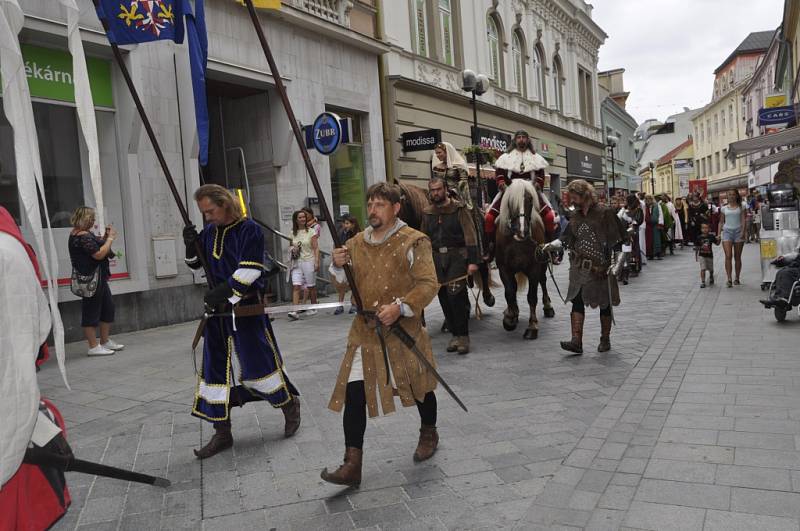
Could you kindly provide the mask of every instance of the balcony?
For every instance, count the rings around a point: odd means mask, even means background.
[[[353,0],[283,0],[284,3],[306,12],[314,16],[345,27],[350,27],[350,14],[354,4]]]

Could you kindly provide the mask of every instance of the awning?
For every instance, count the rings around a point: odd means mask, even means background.
[[[747,187],[748,183],[748,174],[744,174],[717,180],[707,181],[707,188],[708,192],[712,192],[738,188]]]
[[[800,145],[800,126],[787,129],[781,132],[758,136],[731,143],[728,149],[727,159],[734,160],[737,158],[751,153],[768,150],[772,148],[787,146]]]
[[[751,169],[755,170],[789,159],[800,157],[800,147],[796,147],[790,149],[778,152],[752,161],[751,164]]]

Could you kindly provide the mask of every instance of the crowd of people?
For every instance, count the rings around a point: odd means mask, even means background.
[[[673,199],[666,193],[653,195],[637,192],[624,196],[611,197],[610,206],[619,211],[619,217],[637,230],[638,237],[632,239],[630,257],[623,271],[623,283],[627,284],[628,278],[637,276],[649,262],[661,260],[668,254],[673,256],[676,249],[693,248],[700,270],[700,288],[714,284],[714,246],[722,246],[727,287],[741,285],[742,253],[744,243],[759,242],[761,195],[750,194],[744,199],[737,190],[729,190],[721,207],[716,198],[704,198],[697,192]]]

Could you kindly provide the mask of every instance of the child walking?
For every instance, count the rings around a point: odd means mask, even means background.
[[[701,224],[701,232],[698,236],[695,244],[696,258],[700,265],[701,288],[706,288],[706,272],[710,274],[709,284],[714,286],[714,273],[713,244],[719,245],[720,241],[716,234],[710,232],[709,223],[705,222]]]

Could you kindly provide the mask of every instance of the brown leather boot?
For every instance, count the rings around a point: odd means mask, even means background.
[[[288,438],[294,435],[299,428],[301,421],[299,396],[292,396],[292,401],[285,405],[281,408],[284,414],[285,420],[285,437]]]
[[[601,325],[601,337],[600,342],[597,348],[598,352],[606,352],[611,349],[610,338],[610,333],[612,325],[612,317],[610,316],[600,315]]]
[[[458,347],[458,337],[454,336],[450,340],[446,349],[447,352],[456,352]]]
[[[436,451],[438,447],[439,437],[435,426],[428,426],[423,424],[420,429],[420,435],[417,448],[416,449],[413,457],[414,461],[419,462],[429,459]]]
[[[585,315],[581,313],[573,312],[570,314],[571,320],[571,330],[572,336],[570,341],[566,342],[562,341],[560,344],[562,349],[571,352],[578,354],[583,354],[582,343],[583,327]]]
[[[457,340],[457,351],[459,355],[464,355],[470,352],[470,340],[469,336],[460,336],[456,338]]]
[[[344,463],[338,467],[336,471],[329,473],[327,467],[322,471],[320,477],[325,481],[335,484],[355,487],[359,487],[361,480],[362,462],[363,450],[352,447],[347,447],[344,457]]]
[[[231,426],[229,425],[220,424],[215,426],[215,433],[206,445],[197,451],[197,449],[193,450],[197,458],[204,459],[211,457],[227,449],[231,448],[233,444],[233,440],[231,432]]]

